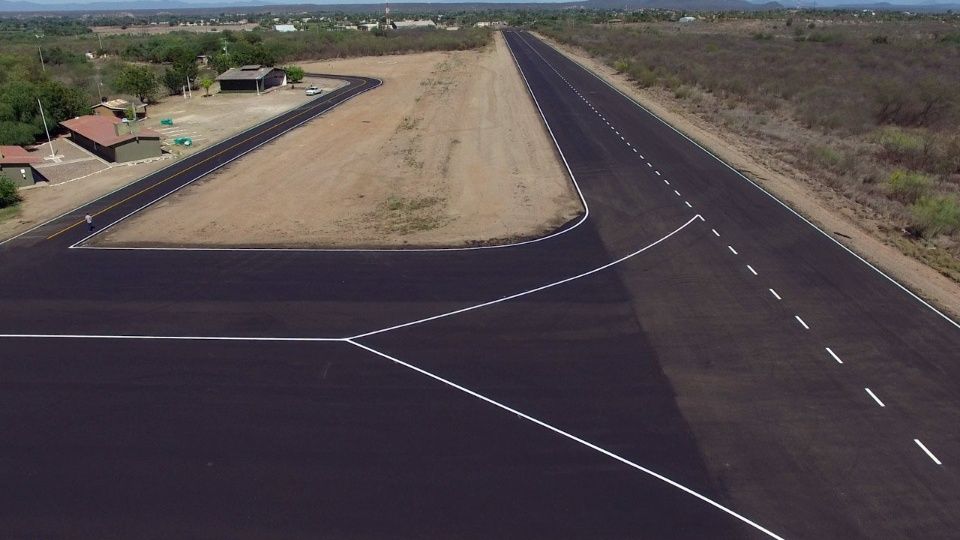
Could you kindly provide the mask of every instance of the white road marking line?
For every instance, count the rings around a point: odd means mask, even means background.
[[[717,237],[720,237],[720,234],[715,230],[717,229],[711,229],[712,233]]]
[[[651,168],[653,167],[651,163],[650,162],[646,162],[647,166]]]
[[[698,217],[701,222],[705,222],[705,218],[701,215],[699,214],[695,217]]]
[[[631,146],[631,143],[629,142],[625,143],[629,146]]]
[[[885,405],[877,396],[872,390],[868,388],[864,388],[865,390],[876,403],[881,407],[885,407]]]
[[[674,190],[675,195],[679,197],[680,196],[682,195],[676,190]]]
[[[798,322],[805,330],[809,330],[810,328],[805,322],[799,315],[795,315],[795,318]]]
[[[624,137],[622,136],[619,137],[621,138],[619,139],[624,140]]]
[[[670,182],[666,179],[664,177],[663,181],[666,185],[670,185]]]
[[[746,265],[747,269],[755,276],[759,275],[758,274],[754,268],[750,265]]]
[[[892,283],[915,300],[931,310],[950,324],[960,330],[960,321],[956,321],[920,297],[898,281],[861,256],[795,210],[786,203],[749,178],[729,164],[662,118],[648,109],[594,72],[588,69],[578,62],[569,58],[568,59],[576,64],[584,71],[629,101],[635,106],[651,116],[727,168],[790,212],[796,217],[804,222],[874,271]]]
[[[782,300],[781,296],[773,289],[771,287],[769,290],[772,295],[779,301]]]
[[[738,253],[732,246],[728,245],[728,249],[735,255],[738,255]]]
[[[635,152],[638,152],[636,148],[633,148],[634,153]]]
[[[914,441],[930,458],[934,463],[938,465],[942,465],[942,463],[923,443],[918,439],[914,439]]]
[[[777,540],[783,540],[781,537],[742,515],[691,489],[656,472],[603,448],[536,418],[426,370],[355,341],[347,340],[351,344],[423,375],[512,414],[529,421],[539,426],[593,450],[655,478],[692,496],[732,516]]]
[[[616,134],[619,135],[619,131],[615,131]]]
[[[659,171],[655,171],[655,174],[659,176],[661,175],[661,172]]]
[[[830,347],[825,347],[825,349],[828,353],[837,363],[842,364],[843,364],[843,361],[839,358],[837,354],[834,353]]]
[[[635,251],[596,268],[564,279],[494,300],[474,305],[429,317],[407,322],[349,337],[349,339],[359,339],[373,335],[420,324],[501,303],[561,285],[579,279],[583,278],[621,263],[642,253],[656,246],[677,234],[699,218],[695,215],[682,225],[659,239]]]
[[[692,206],[688,201],[684,201],[685,204],[690,208],[692,208]]]

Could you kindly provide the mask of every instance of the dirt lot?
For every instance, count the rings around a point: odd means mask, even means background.
[[[150,26],[129,26],[125,28],[118,26],[97,26],[91,27],[92,31],[97,34],[107,35],[152,34],[163,34],[178,31],[184,31],[200,33],[209,32],[218,32],[226,30],[235,31],[249,31],[260,26],[256,23],[245,23],[247,24],[225,25],[207,25],[201,26],[197,25],[185,26],[154,25]]]
[[[383,87],[362,96],[259,150],[104,235],[105,243],[146,245],[429,246],[496,242],[545,233],[578,215],[582,207],[499,34],[494,44],[484,50],[351,59],[304,65],[312,71],[378,76],[386,82]]]
[[[906,255],[896,247],[885,242],[874,232],[878,230],[878,224],[857,214],[846,200],[829,190],[824,189],[773,153],[757,150],[765,146],[739,132],[711,122],[689,110],[689,104],[675,98],[671,93],[658,88],[639,89],[627,77],[581,50],[562,45],[542,35],[538,36],[603,77],[623,92],[633,97],[645,107],[754,180],[826,231],[842,233],[846,238],[835,234],[835,238],[953,316],[960,316],[960,285],[921,262]]]
[[[24,201],[17,210],[0,216],[0,238],[5,238],[64,212],[170,164],[176,157],[194,152],[266,119],[281,113],[309,99],[302,90],[306,85],[315,84],[329,90],[340,86],[343,82],[309,78],[294,88],[277,89],[260,96],[245,94],[218,94],[202,99],[202,91],[194,92],[192,99],[186,100],[176,95],[149,107],[146,126],[164,133],[164,141],[170,153],[165,155],[165,159],[129,164],[110,164],[66,141],[64,136],[53,142],[57,153],[56,161],[46,158],[38,170],[51,182],[22,190]],[[188,148],[173,146],[172,139],[179,136],[193,137],[194,145]],[[49,146],[45,144],[35,149],[40,156],[50,156]],[[172,118],[175,124],[170,127],[160,125],[161,118]],[[216,92],[216,84],[211,92]]]

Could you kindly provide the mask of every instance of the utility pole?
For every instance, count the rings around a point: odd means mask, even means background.
[[[45,116],[42,108],[42,104],[39,98],[37,98],[39,110],[41,115],[44,127],[48,140],[48,144],[50,145],[51,153],[51,157],[55,159],[55,154],[54,149],[46,121],[45,120]]]
[[[100,51],[103,51],[102,37],[100,33],[97,33],[98,38],[99,46]]]
[[[189,96],[191,100],[192,98],[192,89],[190,85],[189,75],[185,77],[187,83],[186,88],[188,93],[189,91]],[[186,92],[185,95],[186,97]]]
[[[42,48],[38,46],[38,50],[42,68],[42,71],[45,72],[45,67],[44,60],[42,54]]]

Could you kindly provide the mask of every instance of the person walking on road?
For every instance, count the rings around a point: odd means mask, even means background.
[[[86,214],[84,218],[84,219],[88,226],[88,231],[93,231],[94,229],[93,218],[90,214]]]

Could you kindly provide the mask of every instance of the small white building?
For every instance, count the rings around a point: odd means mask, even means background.
[[[684,16],[686,17],[682,17],[677,21],[682,24],[687,24],[692,23],[696,21],[696,17],[688,16]]]
[[[394,28],[400,30],[404,29],[425,28],[435,28],[436,26],[435,22],[428,19],[426,20],[396,21],[392,23]]]
[[[293,32],[297,31],[294,25],[290,24],[275,24],[274,29],[278,32]]]

